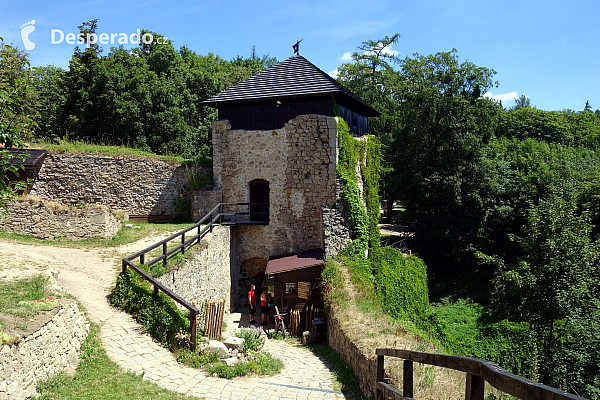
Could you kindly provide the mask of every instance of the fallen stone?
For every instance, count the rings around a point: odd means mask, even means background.
[[[133,228],[133,224],[129,223],[130,224],[124,224],[124,227],[127,228]]]
[[[218,354],[220,358],[225,358],[229,356],[229,352],[227,348],[222,342],[215,340],[210,340],[208,344],[204,347],[203,351],[209,353],[214,353]]]
[[[231,366],[230,367],[234,365],[240,361],[237,357],[232,357],[224,359],[224,360],[227,366]]]
[[[308,345],[320,342],[321,338],[321,334],[318,332],[314,332],[304,331],[302,335],[302,342],[304,345]]]
[[[222,343],[227,347],[227,348],[233,350],[242,351],[244,347],[245,343],[245,339],[243,338],[235,337],[231,337],[227,339]]]

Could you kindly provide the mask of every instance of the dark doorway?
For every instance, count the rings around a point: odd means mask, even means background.
[[[250,182],[250,221],[269,222],[269,184],[266,180],[258,179]]]

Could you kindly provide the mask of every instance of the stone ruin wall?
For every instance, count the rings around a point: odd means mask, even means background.
[[[52,317],[48,322],[21,339],[18,343],[11,346],[7,344],[2,345],[0,349],[0,399],[9,399],[19,400],[35,396],[37,383],[52,377],[64,370],[73,374],[79,362],[82,344],[89,333],[89,326],[83,313],[79,309],[75,301],[71,301],[69,304],[56,308]]]
[[[43,199],[57,202],[66,205],[76,205],[80,203],[90,203],[103,204],[113,209],[123,210],[132,215],[174,215],[173,203],[184,190],[188,171],[179,164],[155,159],[130,158],[87,155],[50,154],[44,161],[35,177],[33,186],[29,193]]]
[[[27,234],[40,239],[49,239],[64,238],[70,240],[79,240],[92,237],[111,239],[121,227],[121,220],[117,218],[109,208],[100,204],[88,205],[84,207],[69,207],[50,201],[45,201],[33,196],[17,197],[13,202],[7,204],[7,212],[4,219],[0,221],[0,230],[9,233]]]

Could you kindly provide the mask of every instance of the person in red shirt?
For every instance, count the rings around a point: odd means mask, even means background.
[[[256,323],[254,317],[256,310],[255,286],[256,285],[251,285],[250,287],[250,291],[248,293],[248,297],[249,311],[250,321],[251,325]]]

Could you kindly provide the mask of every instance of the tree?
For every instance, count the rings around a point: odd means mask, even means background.
[[[586,101],[585,106],[583,111],[590,112],[592,112],[592,107],[589,101],[590,100]]]
[[[525,108],[529,108],[531,107],[531,103],[529,98],[528,97],[524,95],[520,95],[519,97],[514,99],[515,103],[515,104],[512,108],[516,110],[522,109]]]
[[[492,138],[497,118],[502,109],[494,102],[482,96],[493,84],[494,71],[468,62],[459,62],[457,52],[453,51],[424,56],[417,55],[404,59],[398,83],[393,89],[397,103],[400,127],[395,135],[392,148],[395,176],[409,218],[417,223],[417,236],[431,256],[442,254],[460,259],[462,253],[471,249],[476,239],[477,229],[486,213],[485,205],[478,194],[478,187],[486,178],[479,173],[483,146]]]
[[[5,149],[14,147],[21,148],[24,144],[22,138],[33,129],[34,123],[30,111],[35,108],[30,94],[31,80],[29,64],[24,53],[9,45],[5,45],[2,38],[0,38],[0,219],[4,216],[6,203],[13,199],[19,191],[25,188],[26,182],[20,181],[14,181],[12,177],[18,176],[18,172],[22,165],[14,165],[13,161],[17,158],[25,158],[27,155],[25,151],[12,155]]]
[[[600,357],[598,349],[598,335],[592,332],[600,321],[600,305],[598,300],[600,293],[600,242],[591,238],[593,227],[589,212],[580,211],[575,197],[567,192],[558,190],[553,192],[538,204],[531,203],[527,215],[527,221],[521,236],[513,236],[513,240],[521,246],[524,255],[515,263],[507,264],[500,262],[500,268],[494,280],[496,290],[492,297],[500,313],[514,320],[528,322],[532,327],[541,357],[540,370],[540,381],[550,385],[589,396],[593,385],[599,386],[600,373],[596,367]]]

